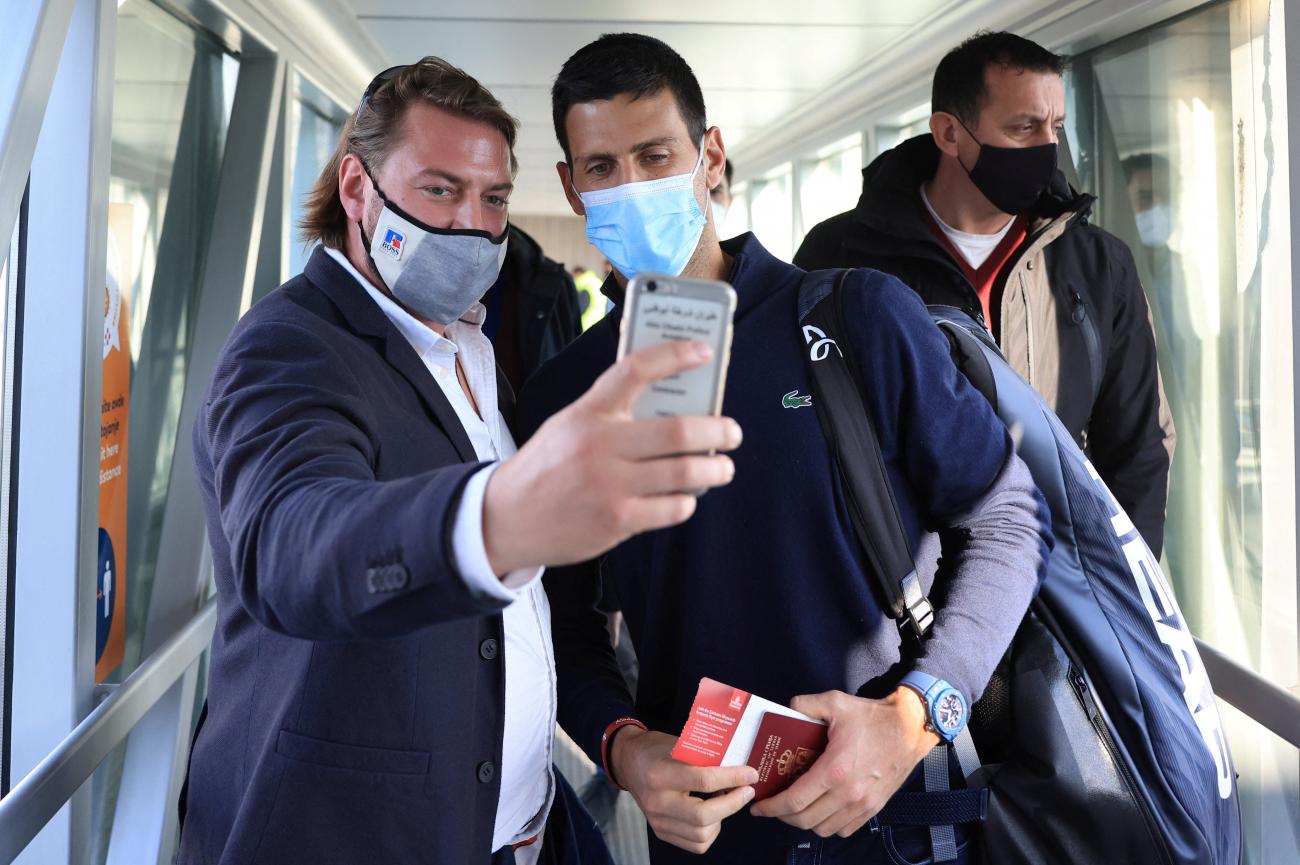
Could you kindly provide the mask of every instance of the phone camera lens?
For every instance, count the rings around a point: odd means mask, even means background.
[[[657,283],[654,281],[650,281],[647,285],[647,291],[652,292],[657,291]]]

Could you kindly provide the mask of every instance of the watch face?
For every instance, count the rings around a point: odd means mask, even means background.
[[[950,691],[941,695],[935,704],[934,715],[938,726],[942,729],[949,732],[958,731],[964,726],[966,712],[964,703],[957,693]]]

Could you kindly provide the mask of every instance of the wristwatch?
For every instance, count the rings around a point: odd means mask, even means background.
[[[926,729],[937,734],[943,741],[951,743],[966,726],[969,714],[966,699],[958,690],[945,681],[920,671],[912,671],[904,676],[900,683],[918,693],[927,706]]]

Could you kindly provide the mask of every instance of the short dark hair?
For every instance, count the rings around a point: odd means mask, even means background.
[[[344,123],[334,152],[307,196],[305,213],[300,222],[300,236],[304,243],[318,242],[327,247],[341,249],[346,245],[348,222],[339,191],[339,171],[346,154],[356,154],[370,172],[379,172],[400,138],[407,110],[412,104],[423,103],[465,118],[490,125],[502,134],[509,146],[512,176],[518,169],[514,149],[518,124],[494,95],[471,76],[441,58],[426,56],[414,64],[388,71],[393,75],[375,79],[355,114]]]
[[[987,97],[986,70],[994,65],[1020,70],[1061,75],[1065,69],[1066,59],[1025,38],[1006,32],[992,32],[985,30],[976,33],[948,53],[939,63],[933,79],[931,103],[932,111],[953,114],[965,123],[975,123]]]
[[[1153,174],[1168,177],[1172,175],[1170,162],[1163,156],[1149,152],[1140,152],[1121,159],[1121,168],[1127,180],[1131,180],[1134,174],[1140,171],[1147,171]]]
[[[682,57],[664,42],[646,35],[631,33],[617,33],[603,35],[577,51],[565,62],[552,87],[553,122],[558,141],[568,162],[573,163],[565,123],[569,111],[574,105],[609,99],[626,94],[636,98],[655,95],[666,89],[672,93],[689,133],[697,147],[707,128],[704,101],[698,81],[690,67]]]
[[[729,158],[725,160],[724,176],[729,189],[732,183],[733,177],[733,166]]]

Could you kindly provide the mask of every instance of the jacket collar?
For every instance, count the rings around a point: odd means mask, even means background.
[[[908,248],[896,251],[921,250],[910,243],[923,244],[931,252],[947,254],[926,226],[918,205],[918,190],[921,184],[934,176],[938,167],[940,152],[929,133],[908,140],[882,154],[863,170],[863,192],[853,213],[853,221],[889,238],[908,241]],[[1077,192],[1069,184],[1059,167],[1031,215],[1030,230],[1031,236],[1064,217],[1069,221],[1086,217],[1095,201],[1094,196]]]
[[[466,462],[477,462],[478,457],[454,410],[407,339],[401,334],[353,276],[334,260],[321,248],[316,248],[303,271],[308,280],[326,295],[339,311],[345,325],[359,336],[375,341],[381,348],[386,361],[413,386],[438,424],[451,441],[461,459]]]
[[[554,297],[564,286],[564,282],[536,278],[545,270],[561,273],[565,271],[561,265],[546,258],[543,250],[531,236],[512,224],[509,226],[508,247],[502,273],[509,273],[512,278],[510,282],[513,291],[548,298]]]
[[[779,286],[782,277],[795,270],[793,266],[778,259],[765,249],[751,231],[720,243],[722,251],[734,259],[726,281],[736,288],[738,297],[735,318],[739,318]],[[609,314],[620,311],[624,300],[625,292],[611,272],[602,285],[601,293],[615,304],[615,310]],[[745,279],[745,291],[740,289],[741,281]]]

